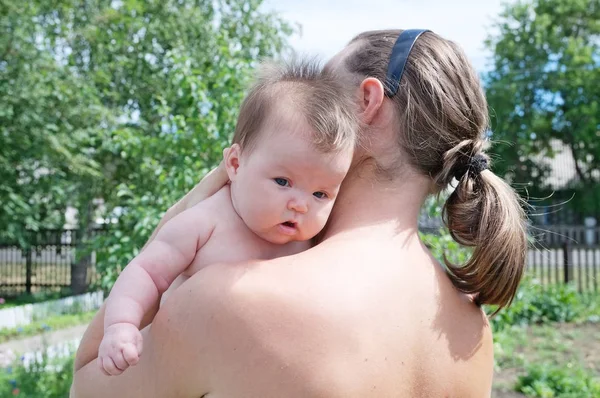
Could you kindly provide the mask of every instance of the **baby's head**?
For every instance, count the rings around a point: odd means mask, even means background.
[[[283,65],[268,64],[262,67],[257,80],[242,105],[231,149],[225,159],[231,184],[232,200],[236,211],[250,229],[264,239],[277,244],[311,239],[323,229],[331,211],[341,184],[351,164],[358,126],[355,115],[354,100],[351,94],[344,89],[330,72],[324,72],[313,62],[296,61]]]

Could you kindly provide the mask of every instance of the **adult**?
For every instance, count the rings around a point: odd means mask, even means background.
[[[487,104],[478,77],[459,46],[431,32],[388,30],[362,33],[328,63],[347,83],[356,87],[359,114],[363,125],[362,141],[320,244],[295,256],[236,264],[215,264],[196,274],[175,292],[157,314],[151,326],[144,330],[144,350],[139,364],[117,377],[104,376],[93,359],[102,333],[102,310],[83,338],[77,360],[73,391],[74,397],[202,397],[206,398],[289,397],[482,397],[491,395],[493,367],[493,346],[491,330],[481,304],[509,305],[523,272],[526,244],[524,216],[516,195],[506,183],[490,171],[483,140],[488,122]],[[456,241],[475,248],[472,257],[465,265],[439,264],[419,239],[417,219],[426,197],[444,190],[455,178],[458,182],[445,207],[446,221]],[[211,185],[221,185],[218,173],[167,214],[167,218],[203,197]]]

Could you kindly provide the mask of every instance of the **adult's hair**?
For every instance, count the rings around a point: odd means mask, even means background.
[[[527,244],[524,213],[518,196],[506,182],[487,168],[489,158],[484,151],[485,134],[488,129],[488,107],[478,76],[459,46],[431,32],[425,32],[415,42],[407,62],[397,93],[389,99],[394,101],[397,120],[397,143],[401,151],[398,159],[422,174],[432,178],[435,193],[439,194],[456,178],[459,182],[444,205],[444,220],[453,238],[460,244],[474,248],[471,258],[464,264],[453,264],[445,257],[447,272],[455,287],[464,293],[475,294],[477,304],[496,304],[501,308],[510,304],[517,290],[524,268]],[[353,39],[354,49],[345,59],[344,68],[359,78],[375,77],[385,84],[388,65],[392,49],[402,30],[382,30],[362,33]],[[400,163],[396,162],[388,172],[395,172]]]
[[[255,81],[241,107],[232,143],[238,143],[243,150],[250,150],[256,143],[265,124],[277,120],[277,112],[295,110],[301,114],[312,130],[313,135],[312,140],[315,148],[324,152],[330,152],[353,147],[358,129],[354,96],[331,72],[324,70],[315,59],[293,58],[283,63],[267,62],[260,65]],[[294,109],[282,109],[282,107],[291,107]]]

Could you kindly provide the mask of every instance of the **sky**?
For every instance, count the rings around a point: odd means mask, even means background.
[[[414,28],[427,28],[457,43],[463,47],[472,63],[479,72],[485,71],[490,54],[484,50],[484,40],[492,30],[493,20],[499,15],[505,0],[363,0],[265,0],[265,8],[279,12],[288,21],[300,24],[302,33],[293,36],[290,42],[297,51],[304,54],[316,54],[326,60],[342,48],[355,35],[366,30],[393,28],[405,29]],[[515,0],[507,0],[511,4]]]

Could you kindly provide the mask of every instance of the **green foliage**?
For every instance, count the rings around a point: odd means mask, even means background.
[[[420,235],[423,242],[430,250],[435,257],[444,266],[444,257],[453,264],[464,264],[471,257],[471,250],[455,242],[446,228],[441,228],[437,234],[429,233],[421,233]]]
[[[7,398],[15,396],[25,398],[65,398],[69,396],[70,387],[72,383],[73,356],[57,359],[50,359],[44,354],[40,361],[33,362],[30,366],[26,367],[19,363],[13,366],[3,370],[0,374],[0,397]]]
[[[591,376],[583,368],[569,364],[560,367],[541,364],[531,364],[526,367],[526,375],[520,376],[514,389],[531,397],[536,397],[549,398],[554,397],[567,398],[596,397],[600,396],[600,380]]]
[[[597,137],[600,123],[600,43],[597,39],[600,32],[600,2],[596,0],[522,0],[506,4],[494,27],[495,34],[487,38],[486,45],[493,53],[492,69],[485,77],[487,95],[491,110],[493,133],[492,139],[500,143],[492,148],[496,160],[495,171],[509,176],[514,182],[529,183],[528,192],[536,197],[553,190],[548,181],[548,158],[553,158],[556,150],[552,145],[552,139],[562,143],[575,158],[578,181],[576,188],[599,182],[596,175],[600,167],[600,142]]]
[[[51,18],[44,1],[19,3],[2,1],[2,22],[0,26],[0,145],[0,201],[3,205],[0,209],[0,238],[18,240],[24,244],[24,227],[32,229],[63,226],[65,207],[74,191],[66,182],[99,177],[98,165],[86,151],[90,136],[98,133],[97,128],[107,117],[96,90],[84,76],[72,72],[62,63],[50,42],[55,34],[50,32],[55,26],[43,18]]]
[[[501,330],[508,326],[514,325],[518,325],[522,326],[530,324],[554,322],[569,322],[575,319],[583,311],[582,298],[577,292],[573,285],[555,285],[543,286],[537,281],[532,279],[526,278],[521,284],[513,301],[510,307],[504,309],[490,320],[494,330]],[[493,305],[486,309],[491,313],[496,309]]]
[[[526,332],[526,328],[520,326],[508,325],[494,332],[493,336],[494,344],[494,358],[496,370],[513,367],[524,366],[526,359],[523,353],[519,352],[519,348],[527,344],[528,337]]]
[[[3,182],[0,192],[2,233],[12,239],[22,238],[23,227],[61,226],[66,205],[77,207],[82,229],[99,217],[111,222],[111,232],[97,243],[99,264],[104,276],[102,286],[109,287],[118,272],[144,243],[166,209],[174,203],[220,160],[222,148],[228,143],[235,126],[238,109],[255,67],[260,59],[277,56],[286,49],[286,39],[292,29],[276,15],[262,10],[262,0],[153,0],[141,1],[71,0],[57,3],[37,0],[23,3],[2,2],[7,15],[2,18],[0,53],[11,54],[0,61],[0,141],[0,177]]]
[[[471,256],[472,250],[457,243],[452,237],[446,227],[440,227],[437,231],[424,233],[420,233],[421,240],[429,249],[436,259],[443,265],[445,264],[444,257],[453,264],[464,264]],[[422,210],[422,214],[432,219],[441,219],[442,207],[446,197],[437,198],[431,195],[426,201]]]
[[[600,295],[596,292],[590,292],[592,293],[581,295],[581,300],[580,302],[581,306],[581,310],[577,319],[577,321],[593,323],[600,323]]]

